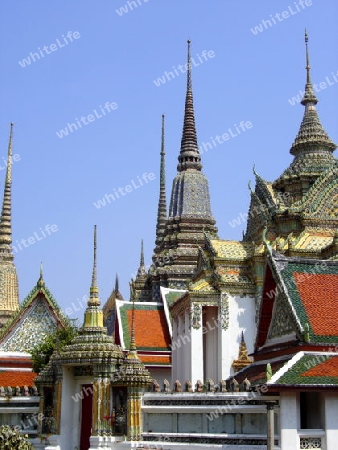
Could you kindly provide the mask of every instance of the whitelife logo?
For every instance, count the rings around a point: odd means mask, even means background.
[[[38,46],[38,52],[32,52],[25,58],[18,62],[21,67],[24,68],[28,66],[33,62],[35,62],[57,50],[64,47],[75,40],[79,39],[81,37],[78,31],[73,32],[69,31],[66,36],[62,35],[62,39],[56,39],[56,43],[54,43],[48,46],[46,45],[42,47],[42,49]]]

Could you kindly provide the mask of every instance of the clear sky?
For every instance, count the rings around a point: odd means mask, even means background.
[[[273,1],[175,0],[115,0],[56,2],[37,0],[19,0],[0,3],[1,62],[0,78],[0,182],[3,190],[9,123],[15,122],[13,153],[18,155],[13,164],[13,241],[20,286],[20,300],[24,299],[38,279],[40,261],[43,261],[45,282],[62,308],[76,306],[89,291],[92,266],[92,237],[94,224],[98,225],[98,278],[101,302],[106,300],[114,286],[115,273],[119,273],[121,293],[129,299],[129,281],[138,268],[141,238],[144,238],[146,263],[150,264],[154,244],[159,182],[159,157],[162,113],[166,114],[166,155],[168,204],[172,180],[175,176],[181,136],[186,82],[184,71],[187,38],[192,39],[193,83],[197,132],[200,146],[231,130],[233,136],[202,154],[203,170],[209,180],[212,206],[221,239],[240,239],[246,224],[231,226],[233,220],[247,213],[249,202],[248,180],[253,180],[252,165],[267,180],[275,180],[291,162],[290,147],[297,133],[303,114],[303,107],[291,99],[304,89],[305,75],[304,29],[308,29],[312,81],[317,84],[318,109],[321,120],[331,139],[338,143],[337,121],[338,79],[338,2],[334,0],[277,0]],[[120,188],[125,192],[99,208],[94,204]],[[83,309],[71,313],[70,318],[83,317]],[[237,128],[242,121],[252,123],[251,127]]]

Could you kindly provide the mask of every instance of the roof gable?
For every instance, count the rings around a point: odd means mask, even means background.
[[[302,258],[287,258],[272,251],[268,260],[265,276],[256,343],[256,347],[263,347],[268,338],[285,337],[294,331],[299,339],[313,343],[323,344],[328,343],[338,343],[338,325],[336,320],[338,284],[338,261],[325,261]],[[309,326],[309,333],[304,331]]]
[[[63,327],[67,324],[68,320],[59,307],[49,290],[44,286],[37,285],[26,298],[22,304],[19,310],[6,325],[2,331],[0,338],[0,349],[6,351],[13,351],[30,352],[32,348],[41,342],[45,336],[56,330],[59,325]]]
[[[134,302],[134,315],[135,337],[137,350],[150,351],[170,351],[170,346],[171,340],[163,304],[159,303],[145,302]],[[118,329],[120,333],[120,341],[123,349],[130,349],[130,340],[132,325],[132,318],[133,302],[116,301],[117,311]]]

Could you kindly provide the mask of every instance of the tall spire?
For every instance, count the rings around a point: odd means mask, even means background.
[[[8,147],[8,152],[7,167],[4,188],[4,192],[2,209],[0,221],[0,284],[1,288],[0,293],[0,328],[7,320],[19,307],[19,299],[18,280],[15,266],[13,262],[14,257],[12,252],[12,248],[11,205],[12,164],[12,150],[13,128],[13,122],[10,125],[10,133]]]
[[[94,244],[93,259],[93,263],[92,280],[90,290],[90,298],[88,302],[88,305],[93,306],[98,306],[100,305],[98,289],[97,282],[97,265],[96,261],[97,243],[97,227],[95,224],[94,229]]]
[[[179,162],[177,169],[180,172],[190,169],[201,170],[202,166],[201,159],[198,148],[194,111],[192,86],[191,67],[191,41],[188,39],[187,74],[187,88],[185,104],[185,109],[183,129],[180,154],[178,158]]]
[[[156,246],[160,243],[163,238],[164,234],[166,221],[167,217],[166,194],[166,189],[165,166],[165,117],[166,116],[162,115],[162,126],[161,145],[161,149],[160,156],[161,154],[160,171],[160,193],[159,197],[157,217],[156,234]]]
[[[137,276],[146,275],[146,273],[147,273],[145,264],[144,259],[144,251],[143,238],[141,241],[141,248],[140,261],[140,265],[137,274]]]
[[[311,81],[309,56],[308,43],[308,35],[305,29],[306,63],[306,82],[304,95],[301,104],[305,106],[304,116],[299,131],[289,153],[295,156],[302,153],[308,153],[308,151],[320,151],[325,150],[332,153],[335,150],[336,146],[330,139],[323,127],[318,116],[317,111],[315,106],[318,102],[313,90],[312,82]]]
[[[14,124],[12,122],[10,125],[10,132],[8,148],[8,154],[6,176],[5,181],[3,203],[1,216],[0,223],[0,259],[3,260],[12,261],[14,257],[13,257],[11,245],[12,241],[11,210],[11,196],[12,174],[12,148],[13,128]]]

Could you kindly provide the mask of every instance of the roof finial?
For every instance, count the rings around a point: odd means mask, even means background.
[[[39,279],[37,285],[41,287],[42,286],[44,285],[43,274],[43,265],[41,261],[40,263],[40,274]]]
[[[92,304],[93,305],[100,305],[99,297],[98,296],[97,275],[96,257],[97,243],[97,227],[95,224],[94,229],[94,245],[93,260],[93,264],[92,281],[90,289],[90,298],[88,303]]]
[[[115,282],[115,286],[114,290],[116,294],[119,290],[119,281],[118,274],[116,274]]]
[[[194,113],[191,70],[192,65],[191,50],[191,40],[188,40],[187,67],[187,88],[185,104],[185,112],[180,154],[178,159],[179,163],[177,169],[179,172],[190,169],[201,170],[202,166],[198,147]]]
[[[131,332],[130,347],[130,351],[136,351],[135,331],[135,303],[133,299],[132,317]]]
[[[309,62],[308,45],[308,38],[307,31],[305,28],[305,36],[306,54],[306,63],[307,79],[307,83],[310,83],[310,66]]]
[[[301,102],[305,107],[308,104],[312,104],[314,105],[318,103],[318,101],[313,91],[313,87],[311,82],[310,71],[309,57],[308,46],[308,36],[306,28],[305,30],[305,36],[306,58],[306,71],[307,73],[305,90],[303,98]]]
[[[165,183],[166,185],[165,170],[165,117],[166,116],[162,115],[162,126],[161,145],[161,149],[160,156],[161,154],[160,173],[160,192],[159,199],[157,216],[156,235],[156,246],[160,243],[163,238],[167,216],[166,195],[166,188]]]
[[[0,259],[4,260],[8,260],[12,261],[13,257],[11,245],[12,241],[11,214],[11,194],[12,172],[12,150],[13,128],[14,124],[12,122],[10,125],[10,131],[8,147],[8,151],[7,166],[4,190],[3,204],[0,222]]]
[[[147,271],[146,272],[146,267],[144,261],[144,251],[143,238],[141,241],[141,250],[140,261],[140,265],[137,274],[137,276],[146,275]]]

